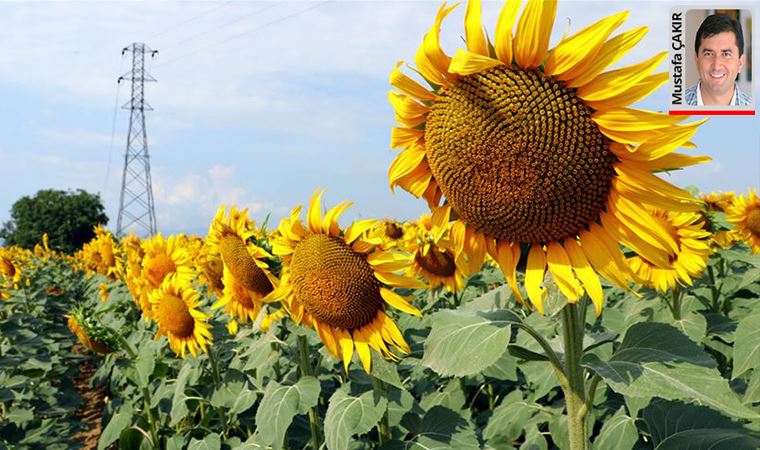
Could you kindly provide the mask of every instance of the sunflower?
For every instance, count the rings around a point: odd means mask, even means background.
[[[661,226],[669,231],[672,238],[677,244],[678,250],[667,266],[659,266],[638,255],[628,259],[628,263],[633,270],[645,284],[662,292],[674,289],[679,284],[692,285],[692,278],[698,277],[705,271],[707,266],[706,262],[710,254],[710,239],[711,233],[705,230],[702,216],[698,213],[667,212],[663,210],[649,207],[648,209]]]
[[[667,55],[666,51],[638,64],[602,73],[637,43],[648,30],[644,26],[609,37],[627,18],[627,11],[607,17],[567,37],[551,50],[547,49],[556,10],[556,1],[530,0],[518,21],[519,1],[508,1],[500,13],[492,40],[486,39],[481,22],[480,1],[469,1],[465,13],[465,38],[467,49],[459,49],[452,58],[444,53],[439,44],[440,24],[455,7],[442,6],[415,56],[416,70],[432,88],[427,88],[400,71],[401,61],[391,72],[389,98],[400,126],[391,129],[391,148],[403,149],[388,170],[391,189],[399,186],[436,207],[444,196],[457,219],[451,230],[459,250],[468,254],[474,265],[490,254],[504,272],[516,299],[524,301],[516,280],[516,267],[522,256],[527,255],[525,286],[530,301],[541,312],[546,291],[542,284],[547,268],[570,303],[587,293],[600,314],[603,300],[599,274],[625,289],[636,277],[627,265],[620,244],[663,266],[679,251],[676,242],[642,204],[656,206],[669,211],[695,212],[699,203],[689,193],[662,180],[654,172],[706,162],[709,158],[672,153],[677,147],[695,147],[689,140],[703,121],[679,124],[684,118],[627,107],[652,92],[668,80],[668,73],[651,74]]]
[[[99,294],[100,298],[103,303],[107,303],[109,299],[110,293],[110,288],[108,284],[104,283],[100,282],[102,283],[99,283]]]
[[[188,350],[193,356],[197,356],[199,352],[205,352],[212,339],[209,323],[207,323],[208,315],[198,310],[200,303],[200,294],[187,283],[182,281],[178,278],[167,278],[159,288],[153,290],[149,295],[153,316],[158,326],[156,337],[166,336],[171,349],[183,359],[186,355]]]
[[[14,260],[10,252],[2,251],[0,254],[0,276],[4,279],[6,284],[15,288],[17,288],[18,284],[22,279],[22,271],[20,267]]]
[[[66,315],[68,327],[77,338],[79,342],[91,351],[100,355],[104,355],[113,351],[111,346],[104,340],[91,336],[93,333],[93,325],[84,318],[83,312],[79,309],[75,309],[70,314]]]
[[[365,370],[369,372],[371,368],[370,346],[388,359],[398,359],[389,346],[407,355],[410,349],[393,320],[385,313],[386,303],[407,313],[420,316],[420,311],[388,287],[420,288],[425,285],[411,277],[395,273],[408,268],[408,260],[405,256],[383,251],[378,244],[366,241],[362,236],[377,222],[374,218],[354,223],[342,233],[337,219],[352,203],[342,202],[327,212],[323,217],[321,207],[322,191],[317,190],[311,198],[305,226],[300,218],[301,206],[296,207],[279,225],[279,236],[274,239],[273,252],[282,258],[283,268],[281,285],[270,294],[269,299],[281,300],[294,321],[314,328],[332,355],[342,359],[347,371],[355,349]]]
[[[380,244],[380,247],[385,250],[395,249],[404,250],[404,246],[411,226],[413,226],[413,223],[400,223],[394,219],[387,219],[377,221],[373,227],[367,232],[365,240],[371,242]]]
[[[221,206],[218,211],[210,227],[206,240],[208,261],[213,263],[215,257],[220,258],[222,263],[222,295],[212,308],[226,307],[225,311],[233,318],[244,324],[254,320],[261,310],[262,301],[278,284],[278,280],[269,269],[269,264],[264,260],[273,258],[271,254],[250,240],[252,238],[264,238],[247,215],[247,209],[242,211],[233,206],[227,216],[225,206]],[[209,265],[207,275],[208,279],[214,279],[216,267]]]
[[[726,212],[726,216],[728,221],[734,224],[733,231],[737,238],[749,246],[752,254],[760,254],[760,197],[758,197],[756,190],[750,189],[746,197],[742,195],[736,197],[733,203]]]
[[[423,214],[418,220],[415,226],[410,228],[404,249],[411,254],[410,274],[420,276],[427,280],[430,288],[434,289],[443,285],[451,292],[461,291],[465,285],[465,279],[480,268],[470,267],[463,253],[457,254],[454,244],[450,239],[451,226],[449,220],[450,208],[436,208],[432,214]]]
[[[189,282],[194,278],[193,264],[188,251],[181,244],[180,237],[173,235],[166,239],[159,232],[156,236],[142,243],[144,254],[141,264],[141,274],[148,290],[158,289],[166,278],[175,279],[183,283]]]
[[[736,194],[732,191],[727,192],[712,192],[709,194],[700,194],[699,199],[704,202],[706,211],[718,211],[725,212],[732,204]]]
[[[101,225],[97,225],[94,229],[95,237],[89,242],[84,244],[81,251],[78,253],[79,257],[83,262],[85,269],[90,273],[97,273],[106,276],[109,280],[114,281],[117,279],[118,271],[118,266],[117,262],[121,256],[120,251],[114,239],[112,234]]]

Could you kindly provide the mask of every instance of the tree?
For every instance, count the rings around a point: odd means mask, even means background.
[[[5,222],[0,230],[0,236],[8,246],[13,245],[25,248],[31,248],[41,241],[43,233],[48,233],[50,247],[56,250],[71,253],[80,248],[94,236],[93,228],[99,224],[107,224],[108,218],[104,212],[104,207],[98,195],[89,193],[81,189],[70,191],[48,189],[38,191],[34,197],[24,196],[13,204],[11,211],[11,220]]]

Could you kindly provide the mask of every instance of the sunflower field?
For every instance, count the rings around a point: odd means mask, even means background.
[[[254,223],[243,205],[221,205],[206,235],[114,236],[103,227],[73,256],[53,250],[45,235],[34,249],[0,248],[0,449],[328,449],[333,450],[394,449],[760,449],[760,198],[755,191],[704,193],[669,183],[660,173],[709,162],[709,158],[675,151],[696,148],[690,140],[704,122],[629,107],[667,82],[667,73],[653,73],[667,53],[626,68],[604,71],[640,41],[646,27],[615,33],[628,16],[623,12],[600,20],[548,47],[556,1],[507,1],[494,27],[481,23],[480,1],[470,0],[465,9],[464,47],[450,57],[439,46],[440,26],[455,6],[442,5],[422,40],[412,68],[392,67],[388,97],[398,122],[391,132],[391,147],[400,151],[388,171],[390,189],[400,188],[427,202],[430,211],[416,220],[368,219],[340,224],[351,202],[328,203],[321,188],[278,223]]]

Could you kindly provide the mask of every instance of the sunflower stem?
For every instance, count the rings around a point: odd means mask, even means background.
[[[313,375],[311,366],[309,362],[309,351],[307,337],[304,335],[297,335],[300,357],[300,365],[302,376],[309,376]],[[320,429],[318,421],[318,416],[316,406],[310,408],[308,413],[311,432],[313,450],[319,450],[322,440]]]
[[[526,332],[541,346],[548,359],[555,371],[555,375],[557,376],[559,383],[564,389],[567,384],[567,377],[564,371],[564,367],[556,354],[546,339],[534,329],[530,326],[524,323],[520,323],[513,325]]]
[[[712,297],[712,308],[714,312],[718,313],[720,312],[719,297],[720,291],[716,285],[716,281],[713,266],[709,264],[707,267]]]
[[[221,379],[219,369],[218,362],[214,354],[213,348],[209,348],[208,353],[209,360],[211,364],[212,368],[212,376],[214,381],[215,389],[220,389],[221,385]],[[219,408],[220,416],[223,425],[223,429],[222,436],[226,437],[228,433],[228,421],[224,409],[221,407]]]
[[[587,450],[589,446],[587,423],[587,416],[589,409],[586,405],[584,370],[580,363],[583,352],[583,339],[585,324],[585,317],[581,315],[583,307],[575,303],[568,303],[562,310],[565,369],[567,380],[566,387],[563,387],[567,409],[570,450]]]
[[[150,426],[150,432],[153,448],[160,449],[161,447],[159,440],[157,425],[153,415],[151,407],[152,401],[149,384],[141,386],[143,396],[144,406],[147,416],[148,422]],[[137,352],[132,347],[132,346],[121,333],[116,333],[117,340],[128,355],[131,361],[134,363],[137,357]]]
[[[389,423],[388,411],[387,406],[380,421],[377,426],[379,438],[379,443],[381,447],[392,439]],[[380,393],[383,398],[388,399],[388,389],[386,384],[381,380],[373,376],[370,376],[371,382],[375,391]]]
[[[681,291],[677,284],[672,290],[672,309],[673,317],[675,321],[681,320]]]

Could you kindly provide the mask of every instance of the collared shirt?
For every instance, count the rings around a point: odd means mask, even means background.
[[[686,104],[693,106],[705,106],[702,99],[700,85],[701,87],[701,81],[697,84],[686,89],[685,94]],[[752,105],[752,98],[739,90],[735,83],[734,93],[729,104],[731,106],[748,106]]]

